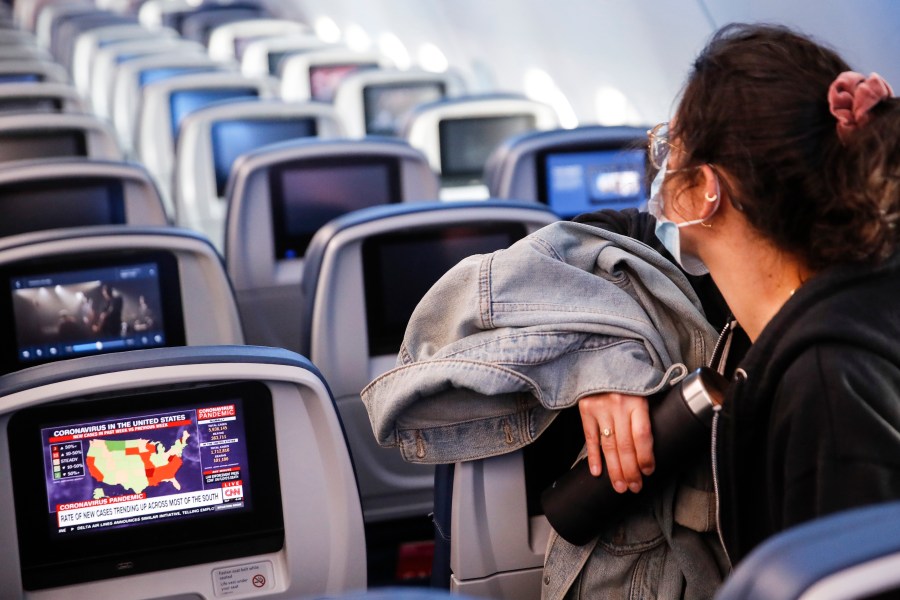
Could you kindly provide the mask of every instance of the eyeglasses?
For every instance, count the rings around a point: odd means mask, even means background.
[[[669,140],[669,126],[668,122],[663,122],[648,130],[648,154],[651,164],[657,169],[662,169],[672,147],[681,150],[681,148],[673,144]]]

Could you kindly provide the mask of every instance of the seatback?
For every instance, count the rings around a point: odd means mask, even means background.
[[[420,152],[399,141],[371,140],[299,140],[261,149],[243,156],[233,167],[227,195],[225,250],[226,263],[241,309],[247,339],[252,343],[279,346],[294,350],[300,348],[302,319],[298,318],[302,301],[300,286],[306,249],[315,232],[329,220],[349,212],[376,204],[433,200],[437,193],[437,181]]]
[[[20,82],[25,83],[29,82],[33,83],[41,82],[69,83],[69,75],[64,67],[54,62],[28,59],[24,60],[7,59],[0,61],[0,83]]]
[[[212,30],[209,37],[208,50],[210,57],[218,61],[240,61],[240,55],[244,46],[250,39],[281,36],[295,33],[300,34],[311,33],[309,28],[305,25],[296,21],[259,18],[232,22],[221,25]]]
[[[186,77],[177,77],[152,83],[144,87],[143,96],[135,144],[139,158],[158,179],[169,213],[174,216],[174,205],[171,200],[175,150],[178,130],[183,117],[197,109],[219,101],[254,98],[264,99],[274,97],[274,84],[264,79],[248,79],[236,73],[203,73]]]
[[[140,23],[150,28],[163,27],[171,27],[181,32],[181,24],[186,17],[197,12],[200,8],[197,2],[185,0],[144,0],[138,10],[138,18]]]
[[[840,512],[793,527],[766,540],[739,564],[716,595],[716,600],[847,600],[853,598],[895,598],[900,592],[900,502],[894,501]]]
[[[404,462],[398,450],[378,447],[360,393],[368,383],[395,365],[403,335],[415,305],[440,276],[468,255],[495,251],[556,220],[555,216],[541,206],[501,202],[433,203],[383,206],[357,211],[331,222],[316,233],[307,255],[302,285],[305,302],[303,312],[307,341],[302,347],[331,383],[356,465],[365,519],[368,523],[432,513],[434,468]]]
[[[40,363],[93,354],[162,346],[244,343],[234,298],[220,258],[207,240],[191,232],[165,227],[150,228],[116,225],[87,227],[47,230],[0,238],[0,276],[7,291],[0,296],[2,330],[12,333],[0,339],[0,372],[10,372]]]
[[[37,43],[36,37],[30,32],[18,29],[0,29],[0,45],[5,46],[32,46],[36,47]]]
[[[328,386],[307,359],[281,349],[229,346],[195,348],[165,348],[73,360],[0,378],[0,561],[0,584],[6,595],[85,600],[89,598],[211,598],[235,594],[263,594],[286,598],[365,588],[365,540],[353,469]],[[60,471],[54,471],[54,448],[60,456]]]
[[[241,155],[266,145],[305,137],[334,138],[343,135],[343,127],[332,107],[316,103],[287,103],[275,100],[267,101],[255,101],[233,102],[201,109],[187,116],[181,124],[175,159],[174,193],[176,224],[202,232],[210,238],[216,247],[222,248],[224,241],[224,226],[226,214],[225,189],[233,163]]]
[[[190,55],[202,55],[205,51],[202,45],[195,42],[165,36],[157,39],[144,39],[112,45],[101,49],[96,53],[91,71],[90,86],[90,98],[93,110],[97,115],[109,119],[111,115],[114,86],[117,73],[122,64],[146,56],[167,54]]]
[[[540,503],[541,492],[570,468],[584,443],[577,409],[563,411],[539,438],[521,450],[481,460],[439,466],[434,485],[443,492],[435,497],[436,530],[449,532],[449,570],[436,562],[434,571],[449,576],[450,589],[456,592],[505,600],[538,600],[541,596],[544,556],[551,530]]]
[[[359,52],[342,48],[327,47],[297,54],[291,54],[284,57],[280,63],[281,97],[287,101],[305,101],[312,100],[326,102],[332,102],[337,88],[341,81],[350,74],[361,70],[379,68],[389,68],[393,65],[384,57],[378,54],[369,52]]]
[[[244,75],[250,77],[255,77],[267,75],[278,76],[280,73],[279,64],[282,59],[290,54],[306,52],[329,46],[315,35],[294,33],[290,35],[274,37],[268,37],[251,41],[245,46],[241,61],[241,70]]]
[[[266,17],[268,13],[265,8],[258,4],[245,2],[237,2],[228,4],[209,4],[199,6],[197,11],[186,15],[182,18],[180,29],[184,38],[196,41],[207,46],[212,31],[217,27],[228,23]]]
[[[0,47],[0,60],[6,61],[9,60],[29,60],[52,61],[52,55],[44,49],[37,46],[29,45],[6,45]]]
[[[420,106],[414,110],[407,121],[404,136],[410,144],[424,152],[435,172],[440,174],[443,186],[442,197],[450,199],[461,197],[481,198],[488,194],[482,180],[484,166],[491,152],[508,138],[530,131],[552,129],[558,126],[557,115],[552,107],[523,97],[511,95],[488,95],[449,99]]]
[[[561,129],[523,134],[508,140],[493,152],[485,169],[485,181],[492,196],[539,202],[547,205],[562,218],[567,219],[582,213],[603,209],[619,209],[642,206],[646,201],[646,129],[634,127],[585,126],[573,129]]]
[[[24,29],[34,32],[38,43],[41,47],[50,50],[57,22],[71,14],[96,12],[97,8],[91,0],[74,0],[70,2],[61,2],[57,0],[36,0],[32,3],[17,2],[15,8],[17,12],[22,7],[22,17],[17,16],[17,20]]]
[[[154,183],[144,168],[136,164],[77,158],[68,159],[25,161],[0,164],[0,208],[4,217],[0,224],[0,237],[39,230],[92,225],[121,224],[144,226],[166,226],[167,222],[161,199]]]
[[[85,113],[84,105],[74,88],[66,84],[58,83],[0,83],[0,114],[29,112]]]
[[[166,37],[176,38],[178,34],[175,30],[165,28],[152,30],[136,23],[128,23],[102,27],[88,31],[78,36],[75,42],[74,53],[72,60],[72,80],[79,93],[86,97],[90,95],[94,63],[94,59],[101,48],[121,43],[150,39],[158,39]]]
[[[204,53],[198,51],[185,54],[173,52],[144,56],[120,64],[116,71],[112,89],[112,100],[110,104],[111,118],[123,149],[127,153],[134,153],[134,141],[137,128],[143,89],[147,85],[155,81],[185,74],[195,74],[216,71],[228,72],[234,70],[227,65],[223,65],[212,60]]]
[[[32,113],[0,116],[0,162],[13,161],[38,158],[78,156],[112,160],[122,160],[122,155],[112,129],[107,123],[91,115],[69,114],[52,114]]]
[[[462,95],[464,91],[462,81],[448,73],[439,74],[418,70],[371,69],[352,73],[342,80],[337,87],[334,98],[334,106],[346,124],[348,135],[352,137],[363,137],[367,135],[382,135],[394,137],[401,135],[403,121],[416,106],[445,98]]]

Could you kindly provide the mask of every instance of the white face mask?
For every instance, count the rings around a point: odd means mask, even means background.
[[[698,276],[707,274],[709,271],[705,264],[697,257],[691,254],[682,254],[680,244],[680,228],[703,223],[707,219],[700,219],[676,223],[665,217],[663,207],[662,187],[667,171],[667,161],[666,159],[651,184],[651,197],[648,204],[648,212],[656,218],[655,235],[687,274]],[[707,200],[717,203],[714,212],[718,209],[718,200],[719,194],[718,181],[716,178],[716,197]]]

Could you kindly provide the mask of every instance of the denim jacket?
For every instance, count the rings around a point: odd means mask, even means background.
[[[584,224],[557,221],[506,249],[465,259],[443,276],[423,298],[410,319],[396,367],[375,379],[361,393],[380,445],[399,448],[407,462],[444,463],[479,459],[516,450],[534,440],[554,418],[556,411],[573,405],[583,396],[607,391],[649,396],[704,364],[715,343],[716,333],[706,320],[693,289],[681,271],[653,249],[636,240]]]
[[[678,268],[643,242],[584,224],[560,221],[539,230],[505,250],[466,258],[441,278],[422,300],[411,317],[395,368],[375,379],[361,392],[379,445],[400,448],[405,461],[439,463],[473,460],[513,451],[531,443],[550,423],[558,412],[590,394],[612,391],[649,396],[707,362],[717,335],[705,318],[693,288]],[[712,530],[709,495],[681,487],[676,494],[692,498],[677,508],[674,485],[666,493],[589,544],[575,547],[553,533],[548,546],[542,595],[546,599],[592,597],[601,592],[608,598],[683,597],[691,572],[704,578],[696,597],[709,597],[720,577],[698,532]],[[689,529],[675,524],[680,513]]]

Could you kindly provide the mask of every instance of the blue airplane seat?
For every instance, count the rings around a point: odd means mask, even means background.
[[[739,564],[716,596],[716,600],[848,600],[852,598],[883,599],[900,597],[900,500],[840,512],[796,526],[770,538],[758,547]]]

